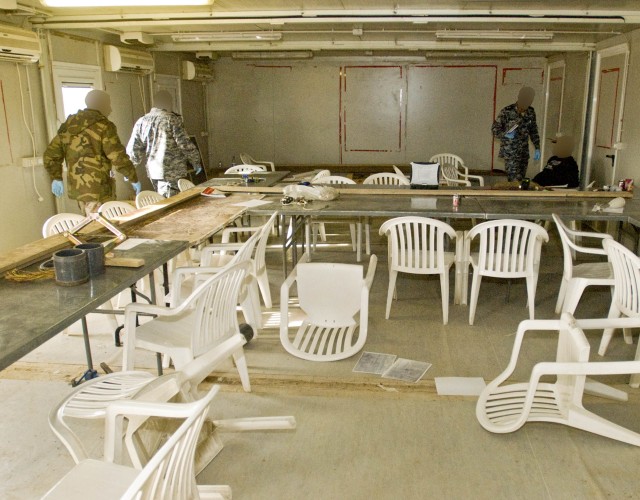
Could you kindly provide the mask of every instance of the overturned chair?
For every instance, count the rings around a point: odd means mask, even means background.
[[[587,391],[588,375],[640,374],[640,361],[589,362],[590,346],[581,327],[581,323],[590,328],[592,320],[575,320],[570,313],[564,313],[560,320],[526,320],[521,322],[518,328],[510,361],[506,369],[494,380],[488,384],[479,397],[476,408],[476,416],[483,428],[494,433],[509,433],[518,430],[527,422],[546,422],[563,424],[640,447],[640,434],[609,421],[585,409],[582,402],[583,393]],[[545,331],[558,337],[557,357],[555,361],[537,363],[533,368],[529,382],[504,384],[516,368],[524,336],[530,330]],[[540,381],[543,376],[555,376],[557,380],[553,383]],[[608,397],[615,397],[608,394],[599,393]]]
[[[316,263],[308,262],[308,254],[305,253],[281,287],[281,309],[280,340],[286,351],[297,357],[312,361],[333,361],[351,357],[361,350],[366,340],[368,327],[368,312],[369,294],[376,270],[377,256],[371,255],[366,277],[363,277],[363,266],[352,264],[326,263]],[[297,331],[291,336],[288,324],[290,292],[294,283],[297,284],[298,299],[300,308],[306,315]]]

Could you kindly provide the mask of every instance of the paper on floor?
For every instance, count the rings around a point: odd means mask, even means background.
[[[390,378],[410,382],[418,382],[432,365],[429,363],[405,359],[403,358],[398,358],[389,369],[386,370],[382,375],[383,378]]]
[[[486,386],[484,379],[480,377],[436,377],[435,382],[438,395],[478,396]]]
[[[366,373],[381,375],[393,364],[397,357],[396,355],[380,353],[366,352],[365,350],[362,354],[357,363],[353,369],[353,372]]]

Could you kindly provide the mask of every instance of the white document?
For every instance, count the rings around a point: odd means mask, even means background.
[[[240,202],[232,204],[232,206],[237,206],[250,208],[272,203],[270,201],[260,200],[248,200],[246,201]]]
[[[353,369],[353,372],[366,373],[381,375],[393,364],[397,357],[396,355],[379,353],[368,352],[364,351]]]
[[[471,396],[479,396],[486,386],[484,379],[480,377],[436,377],[435,382],[438,395],[444,396],[448,395]]]
[[[143,243],[151,241],[156,241],[154,240],[145,239],[141,238],[129,238],[122,243],[115,247],[116,250],[128,250],[133,248]]]
[[[412,169],[411,178],[411,185],[422,185],[437,186],[439,183],[439,173],[440,167],[439,163],[418,163],[412,162],[411,165]]]
[[[398,358],[389,369],[386,370],[382,375],[383,378],[390,378],[410,382],[418,382],[432,365],[429,363],[405,359],[403,358]]]

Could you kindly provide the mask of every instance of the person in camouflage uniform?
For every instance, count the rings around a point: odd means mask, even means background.
[[[154,95],[154,106],[151,111],[139,119],[135,125],[127,147],[127,152],[136,166],[145,163],[147,173],[157,192],[166,197],[173,196],[179,192],[177,181],[187,176],[189,162],[195,169],[197,175],[203,170],[199,151],[187,135],[181,117],[172,112],[172,98],[168,91],[160,91]]]
[[[499,157],[504,159],[508,181],[521,180],[525,177],[529,160],[529,138],[535,147],[534,160],[538,161],[540,157],[540,140],[536,120],[536,115],[533,107],[531,107],[535,94],[534,90],[529,87],[523,87],[519,93],[517,102],[502,109],[491,127],[493,136],[501,141]]]
[[[87,214],[97,211],[101,203],[115,198],[115,184],[111,174],[112,167],[124,175],[131,182],[137,194],[141,188],[135,169],[118,137],[116,127],[107,117],[111,111],[110,98],[107,93],[99,90],[92,90],[87,94],[85,101],[87,108],[69,116],[61,126],[43,155],[43,163],[52,181],[52,193],[58,197],[62,196],[64,192],[62,169],[62,162],[66,161],[68,171],[67,178],[68,198],[77,200],[81,210]]]

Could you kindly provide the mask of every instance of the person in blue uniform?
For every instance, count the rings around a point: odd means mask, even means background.
[[[519,93],[517,102],[502,109],[491,127],[493,136],[500,141],[499,157],[504,159],[508,181],[521,181],[526,175],[529,158],[529,139],[535,147],[534,160],[540,160],[540,142],[535,111],[531,105],[535,96],[535,91],[529,87],[522,87]]]

